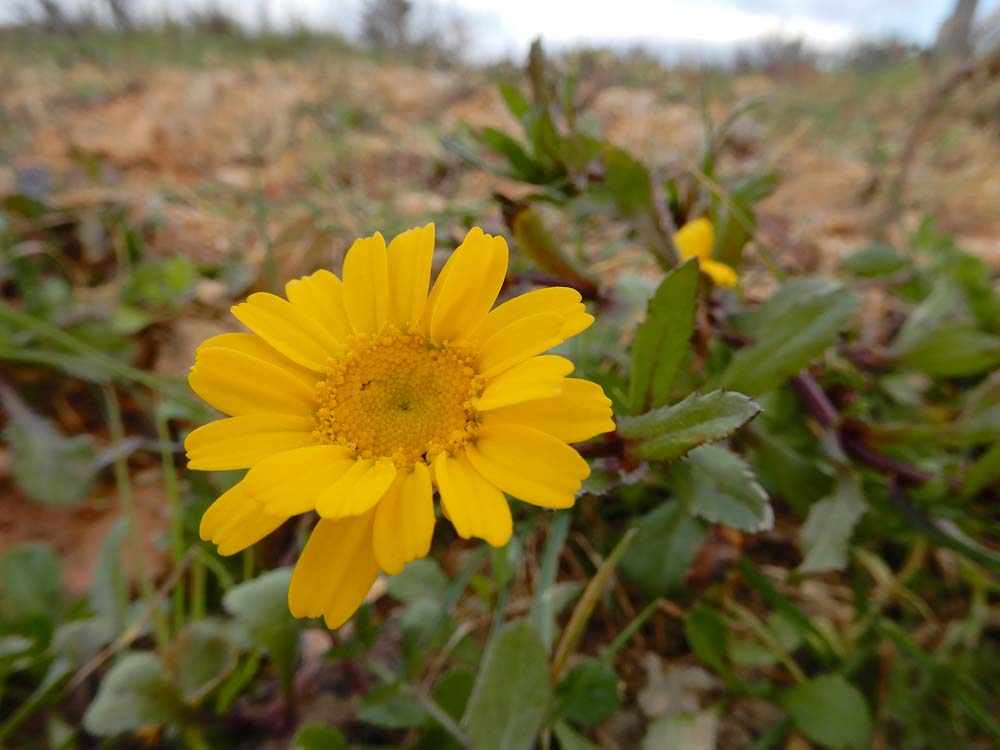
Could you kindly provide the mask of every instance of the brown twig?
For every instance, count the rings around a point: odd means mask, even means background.
[[[1000,48],[988,56],[980,59],[963,62],[955,68],[930,92],[916,116],[905,143],[896,175],[888,190],[888,201],[885,213],[881,216],[875,230],[876,236],[883,237],[888,226],[899,214],[917,152],[930,128],[932,122],[942,111],[946,102],[958,87],[976,77],[979,72],[986,71],[988,75],[1000,75]]]

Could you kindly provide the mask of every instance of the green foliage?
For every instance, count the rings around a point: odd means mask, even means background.
[[[633,417],[622,417],[619,421],[619,431],[624,437],[634,441],[633,454],[640,458],[652,460],[669,460],[678,458],[705,443],[724,439],[735,432],[759,413],[761,408],[753,401],[739,393],[717,390],[704,395],[692,394],[679,403]]]
[[[163,663],[155,654],[142,652],[128,653],[112,667],[101,683],[100,689],[84,715],[83,720],[84,727],[93,734],[106,737],[163,723],[177,723],[182,720],[183,708],[175,686],[169,679]]]
[[[523,87],[508,79],[499,90],[517,128],[462,130],[446,144],[470,162],[503,177],[494,187],[513,245],[511,289],[549,281],[578,288],[597,324],[557,350],[574,360],[578,375],[599,382],[614,403],[617,430],[580,447],[593,471],[574,508],[547,514],[515,503],[515,535],[506,551],[472,547],[440,523],[431,555],[382,582],[350,623],[331,637],[288,612],[289,567],[257,572],[292,560],[306,525],[289,524],[255,552],[220,560],[198,538],[198,517],[239,475],[180,476],[183,433],[204,418],[170,381],[145,369],[172,325],[207,288],[224,308],[257,277],[252,264],[211,266],[146,251],[159,228],[112,200],[81,208],[40,194],[8,193],[0,205],[0,353],[11,475],[21,490],[44,504],[69,505],[89,494],[111,495],[109,463],[122,491],[160,470],[171,516],[169,567],[146,580],[126,547],[162,544],[126,518],[108,527],[89,589],[76,596],[61,584],[61,560],[45,545],[17,546],[0,557],[0,744],[131,747],[155,734],[165,748],[279,743],[306,750],[336,750],[350,746],[593,750],[609,738],[636,747],[698,750],[722,743],[722,732],[734,728],[755,747],[992,747],[1000,736],[997,687],[995,505],[1000,456],[1000,297],[990,268],[927,220],[910,236],[866,245],[843,261],[836,278],[792,278],[797,266],[769,225],[758,234],[757,208],[781,180],[757,158],[732,158],[740,121],[773,115],[771,104],[752,99],[714,122],[720,80],[703,79],[704,142],[700,153],[643,156],[600,137],[600,121],[582,108],[594,95],[586,56],[562,60],[562,75],[535,44]],[[680,262],[672,237],[678,227],[705,216],[715,229],[712,257],[735,268],[742,281],[734,290],[703,282],[698,261]],[[442,238],[489,213],[484,193],[435,215]],[[114,400],[129,436],[108,446],[108,430],[93,429],[101,398]],[[378,125],[380,112],[346,104],[333,119],[339,128]],[[255,240],[269,245],[270,203],[255,186]],[[657,78],[669,100],[688,96],[686,73]],[[68,393],[87,433],[61,419]],[[371,217],[402,226],[389,201]],[[281,261],[318,263],[316,246]],[[344,239],[339,228],[323,230],[324,246]],[[444,160],[434,168],[444,182],[455,169]],[[649,710],[666,694],[669,711]]]
[[[687,513],[679,501],[665,503],[636,522],[638,533],[622,559],[622,572],[638,586],[646,595],[652,597],[671,593],[681,585],[691,563],[705,536],[705,524]]]
[[[862,693],[842,676],[837,674],[820,676],[790,688],[781,694],[781,704],[792,718],[798,728],[809,738],[827,747],[844,749],[868,747],[871,730],[871,721],[869,709]]]
[[[515,621],[507,625],[499,632],[487,653],[463,718],[463,722],[475,747],[484,750],[527,750],[533,743],[535,734],[541,725],[550,699],[549,678],[545,651],[537,632],[527,621]]]
[[[719,385],[756,397],[777,387],[806,366],[831,346],[856,312],[858,301],[858,294],[832,284],[819,284],[801,280],[788,283],[753,314],[749,329],[756,340],[753,344],[738,351],[719,379]]]
[[[630,376],[630,403],[632,413],[638,413],[662,406],[668,402],[671,388],[678,370],[688,351],[688,343],[694,330],[694,316],[699,279],[698,265],[695,260],[691,260],[666,274],[647,306],[645,321],[638,327],[632,347],[632,364]]]

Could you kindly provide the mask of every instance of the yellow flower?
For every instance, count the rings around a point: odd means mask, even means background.
[[[201,398],[230,416],[192,431],[185,443],[192,470],[250,469],[243,479],[208,507],[199,533],[229,556],[258,541],[292,516],[316,510],[320,518],[296,566],[289,588],[289,607],[296,617],[324,616],[328,627],[339,627],[357,610],[380,570],[392,575],[429,551],[435,520],[432,488],[436,486],[443,511],[462,538],[478,537],[500,547],[512,536],[512,518],[504,493],[545,508],[570,508],[590,468],[569,444],[614,429],[609,401],[598,384],[568,377],[574,365],[563,357],[541,354],[593,323],[575,289],[555,287],[528,292],[492,309],[508,270],[506,240],[472,229],[444,266],[428,296],[434,241],[433,224],[401,233],[387,247],[380,233],[354,242],[344,261],[343,280],[324,270],[286,284],[287,299],[259,292],[232,310],[250,332],[214,336],[200,345],[188,382]]]
[[[684,260],[694,257],[698,259],[700,269],[705,273],[719,286],[728,287],[735,286],[739,280],[736,270],[724,263],[712,259],[712,252],[714,244],[714,230],[710,221],[703,217],[689,222],[676,232],[673,239]]]

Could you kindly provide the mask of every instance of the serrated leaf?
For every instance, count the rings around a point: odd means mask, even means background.
[[[674,492],[690,513],[713,523],[718,523],[747,532],[757,532],[770,529],[775,519],[768,495],[759,484],[749,464],[740,457],[721,446],[706,445],[693,450],[687,460],[674,466]]]
[[[634,583],[648,596],[653,597],[668,594],[682,584],[690,565],[706,534],[705,524],[687,513],[678,501],[670,501],[638,520],[637,525],[638,532],[621,560],[621,569],[624,575]]]
[[[867,748],[871,730],[871,720],[867,704],[861,692],[841,675],[831,674],[820,676],[787,689],[781,694],[779,702],[792,718],[796,725],[809,739],[837,750],[852,750],[856,748]]]
[[[652,460],[670,460],[681,456],[702,444],[726,438],[760,413],[760,407],[751,399],[739,393],[718,390],[704,395],[692,394],[679,403],[632,417],[622,417],[618,422],[620,434],[627,439],[636,441],[630,450],[635,457]]]
[[[700,277],[697,261],[693,259],[668,272],[647,305],[645,321],[637,329],[634,343],[630,387],[630,400],[633,413],[663,406],[669,399],[670,390],[694,329],[694,313]]]
[[[156,655],[146,652],[134,652],[126,654],[112,666],[102,681],[95,698],[88,707],[83,718],[83,725],[90,734],[107,737],[153,725],[178,722],[182,714],[182,708],[176,690],[169,680],[162,661]]]
[[[485,657],[463,720],[473,745],[478,750],[527,750],[533,745],[536,734],[544,719],[550,697],[548,662],[543,645],[535,629],[525,620],[508,623],[497,635]]]
[[[837,287],[828,285],[827,291],[811,295],[793,296],[789,293],[765,304],[756,321],[758,325],[756,343],[736,352],[727,368],[718,380],[720,385],[755,397],[775,388],[799,371],[836,342],[838,336],[856,311],[859,300],[857,293]]]
[[[841,477],[832,495],[814,504],[811,508],[800,533],[804,559],[798,570],[803,572],[818,572],[843,569],[847,564],[850,539],[855,527],[868,508],[861,485],[854,476],[846,475]]]

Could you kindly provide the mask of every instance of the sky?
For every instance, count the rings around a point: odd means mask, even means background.
[[[520,58],[533,38],[541,34],[550,48],[584,43],[615,46],[641,44],[662,51],[674,50],[687,53],[701,49],[710,55],[774,33],[803,38],[820,49],[836,50],[859,38],[891,34],[917,42],[932,42],[941,20],[949,14],[955,0],[413,0],[417,19],[441,18],[441,11],[462,16],[470,28],[473,40],[470,58],[484,60],[504,56]],[[132,0],[132,4],[151,16],[163,15],[164,9],[177,16],[190,9],[220,6],[253,27],[264,14],[278,28],[298,21],[314,27],[355,33],[365,0]],[[20,9],[35,5],[35,0],[0,0],[0,22],[13,20]],[[103,0],[60,0],[67,7],[103,6]],[[980,16],[1000,8],[1000,0],[980,0]]]

